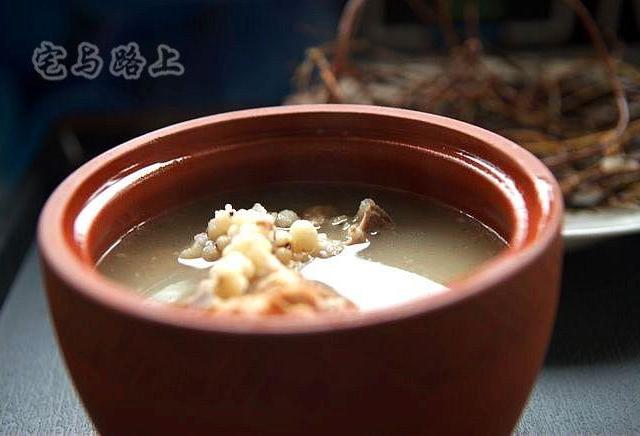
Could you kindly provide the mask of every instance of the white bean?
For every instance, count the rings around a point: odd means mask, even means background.
[[[292,225],[290,230],[291,236],[291,244],[294,252],[306,252],[310,253],[316,250],[318,243],[318,233],[312,222],[305,220],[297,220]]]
[[[275,254],[279,261],[285,266],[289,264],[289,263],[292,259],[292,254],[291,250],[285,247],[280,247],[275,250]]]
[[[227,233],[232,223],[232,217],[233,211],[230,207],[223,210],[219,210],[215,212],[214,218],[209,221],[207,228],[207,232],[209,239],[215,240],[220,236]]]
[[[291,243],[291,234],[285,230],[280,229],[276,229],[275,231],[274,238],[274,245],[277,247],[282,247],[287,245]]]
[[[227,235],[221,235],[216,240],[215,242],[217,250],[221,252],[230,244],[231,238]]]
[[[227,298],[243,295],[247,290],[249,286],[249,281],[243,274],[227,274],[219,277],[215,292],[218,297]]]

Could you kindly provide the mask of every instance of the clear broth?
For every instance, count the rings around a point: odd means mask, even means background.
[[[328,204],[334,206],[339,214],[354,216],[361,199],[371,198],[389,213],[395,224],[395,228],[371,235],[366,245],[352,246],[334,258],[313,260],[301,273],[308,278],[323,281],[351,300],[362,309],[372,309],[400,303],[422,295],[444,292],[448,282],[470,272],[505,248],[507,244],[496,232],[464,213],[424,197],[402,191],[363,185],[291,183],[252,189],[226,192],[196,201],[141,224],[122,237],[98,262],[99,272],[147,297],[166,302],[175,302],[194,291],[198,282],[207,276],[207,269],[179,261],[178,254],[192,242],[191,236],[204,230],[214,211],[229,203],[238,208],[249,208],[255,203],[260,203],[271,211],[293,209],[299,214],[308,207]],[[328,224],[321,230],[334,237],[336,232]]]

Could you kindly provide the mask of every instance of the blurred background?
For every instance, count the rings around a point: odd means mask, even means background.
[[[281,104],[293,90],[291,79],[298,64],[305,58],[305,49],[333,40],[344,0],[151,0],[78,1],[72,0],[0,1],[0,303],[4,297],[32,240],[38,214],[48,194],[69,173],[90,158],[144,132],[187,119],[234,109]],[[563,1],[547,0],[528,1],[484,0],[479,2],[479,31],[484,43],[498,49],[544,53],[589,48],[587,33]],[[443,50],[443,38],[437,27],[423,24],[404,0],[371,0],[363,17],[358,38],[380,47],[408,53],[436,53]],[[611,46],[622,44],[632,53],[640,37],[640,0],[584,1]],[[78,44],[86,41],[98,47],[105,66],[94,80],[69,73],[63,80],[49,81],[37,72],[31,57],[44,40],[66,49],[67,57],[61,61],[69,71],[76,61]],[[148,66],[157,60],[157,47],[163,43],[178,51],[184,74],[153,77],[144,70],[138,79],[128,80],[109,71],[111,49],[130,42],[136,42]],[[451,16],[456,27],[464,20],[463,1],[452,1]]]

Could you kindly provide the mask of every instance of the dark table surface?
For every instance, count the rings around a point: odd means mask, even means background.
[[[640,434],[640,255],[640,235],[611,241],[567,255],[558,318],[545,365],[515,433],[527,434]],[[31,249],[0,313],[0,434],[81,434],[95,432],[80,404],[65,371],[51,327],[40,277],[36,251]]]

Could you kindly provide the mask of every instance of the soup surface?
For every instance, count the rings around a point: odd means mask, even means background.
[[[294,267],[305,279],[321,282],[361,310],[375,309],[405,302],[420,296],[445,292],[448,282],[469,272],[505,248],[505,241],[493,231],[468,215],[423,197],[406,192],[362,185],[290,183],[256,189],[225,192],[191,203],[137,226],[118,241],[98,262],[98,268],[104,275],[155,300],[177,304],[189,299],[208,276],[213,263],[198,256],[184,256],[195,235],[206,231],[208,221],[229,202],[237,209],[250,208],[257,202],[269,211],[293,210],[299,215],[313,206],[331,205],[331,215],[322,223],[314,222],[318,232],[325,233],[330,240],[344,239],[345,229],[353,220],[361,200],[371,198],[391,216],[394,225],[369,231],[362,240],[343,247],[341,253],[331,256],[305,258]]]

